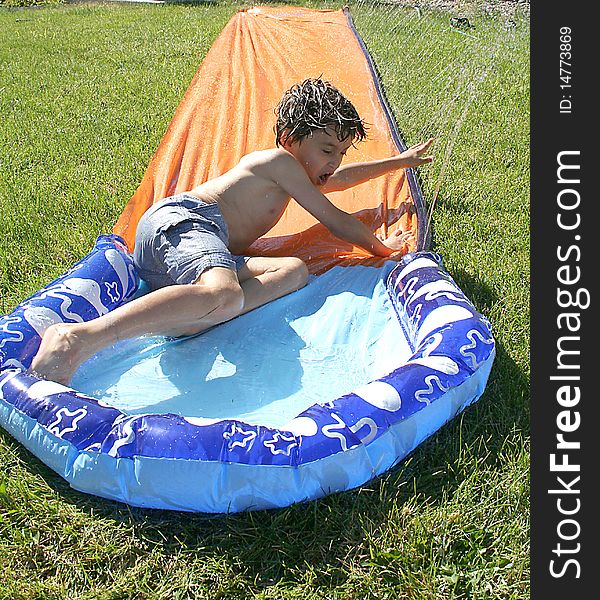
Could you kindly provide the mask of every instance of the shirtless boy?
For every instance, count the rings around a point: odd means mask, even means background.
[[[242,257],[243,252],[277,223],[292,198],[328,228],[332,234],[375,255],[386,257],[405,248],[412,234],[396,232],[383,241],[377,238],[366,225],[333,205],[323,193],[343,190],[394,170],[420,166],[434,160],[425,155],[433,140],[413,146],[399,155],[386,159],[340,166],[344,156],[352,144],[365,138],[365,127],[353,105],[331,84],[320,79],[309,79],[287,90],[277,109],[276,148],[249,153],[230,171],[189,191],[163,200],[148,209],[137,227],[134,259],[141,276],[151,286],[149,293],[89,322],[52,325],[45,333],[30,370],[38,376],[67,385],[80,364],[105,347],[121,340],[146,334],[174,336],[193,335],[305,286],[308,276],[307,266],[298,258]]]

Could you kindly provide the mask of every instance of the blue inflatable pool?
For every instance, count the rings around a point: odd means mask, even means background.
[[[221,513],[280,507],[357,487],[392,467],[441,426],[482,395],[496,353],[490,326],[443,268],[439,255],[419,251],[382,267],[337,267],[311,280],[304,289],[195,337],[179,340],[146,336],[105,350],[82,365],[69,388],[26,373],[44,332],[51,323],[89,320],[144,292],[123,241],[115,235],[100,236],[92,252],[73,268],[0,319],[0,425],[78,490],[142,507]]]

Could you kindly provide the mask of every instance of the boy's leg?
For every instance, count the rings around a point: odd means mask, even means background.
[[[293,258],[273,258],[251,257],[238,273],[226,268],[214,267],[204,272],[194,284],[167,286],[132,301],[94,320],[82,323],[52,325],[44,334],[40,348],[33,361],[30,370],[37,375],[57,382],[67,384],[78,367],[91,356],[105,347],[122,340],[147,334],[175,336],[193,335],[305,286],[308,276],[307,268],[301,260]]]
[[[244,294],[234,271],[220,267],[214,267],[204,272],[195,284],[166,286],[123,305],[105,315],[85,323],[58,324],[51,326],[44,334],[40,348],[33,361],[30,370],[37,375],[66,385],[80,364],[105,347],[122,340],[146,334],[177,336],[194,334],[238,315],[243,310]]]
[[[238,272],[238,276],[244,295],[244,301],[243,314],[269,302],[299,289],[307,283],[308,277],[308,270],[304,262],[298,258],[260,257],[250,257],[245,264]]]

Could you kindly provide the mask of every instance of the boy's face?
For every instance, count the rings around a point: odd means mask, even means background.
[[[352,144],[352,140],[348,138],[343,141],[339,140],[335,131],[329,128],[325,130],[317,130],[303,140],[286,144],[285,148],[302,164],[313,184],[318,187],[323,186],[339,167],[347,151]]]

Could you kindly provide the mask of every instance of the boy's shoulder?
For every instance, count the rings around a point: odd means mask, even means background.
[[[245,155],[241,158],[240,163],[250,165],[265,165],[287,161],[293,157],[290,153],[283,149],[278,147],[268,149],[258,150]]]
[[[283,148],[276,147],[276,148],[254,151],[242,157],[239,164],[246,168],[272,174],[282,170],[286,171],[299,165],[295,157]]]

